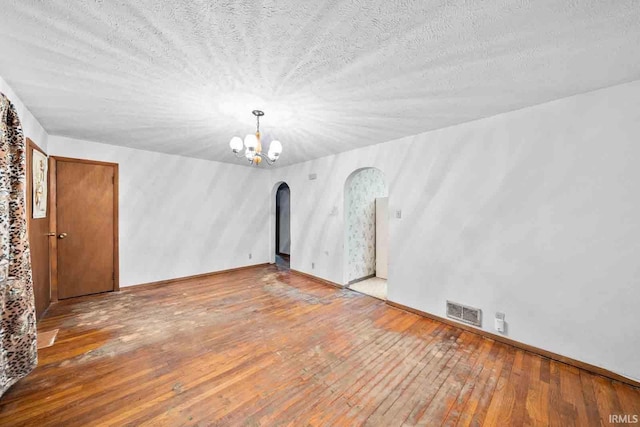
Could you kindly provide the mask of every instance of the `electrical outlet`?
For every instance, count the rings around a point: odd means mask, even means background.
[[[310,173],[308,176],[309,180],[313,180],[317,179],[317,174],[315,173]]]
[[[313,262],[311,263],[312,269],[315,269],[315,263]]]
[[[402,211],[400,210],[396,210],[395,213],[395,217],[399,219],[402,217]]]
[[[252,259],[252,253],[249,253],[248,255],[249,259]]]

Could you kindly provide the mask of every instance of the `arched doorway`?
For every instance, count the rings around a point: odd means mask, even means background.
[[[345,281],[349,288],[382,299],[386,299],[387,284],[388,246],[388,191],[386,182],[383,172],[376,168],[369,167],[356,170],[347,179],[345,183]]]
[[[274,207],[274,225],[271,248],[272,248],[272,262],[276,264],[279,268],[289,269],[290,265],[291,244],[290,209],[290,187],[284,182],[280,182],[274,188],[275,192],[272,196]]]

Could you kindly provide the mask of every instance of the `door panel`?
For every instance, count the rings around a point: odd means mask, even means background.
[[[32,276],[36,310],[36,316],[39,319],[50,304],[50,293],[51,289],[50,285],[49,264],[49,243],[48,239],[49,225],[49,213],[47,210],[47,216],[43,218],[33,218],[33,190],[34,186],[32,169],[33,161],[33,150],[36,150],[47,156],[32,140],[27,139],[27,191],[26,195],[27,201],[27,216],[28,234],[31,254]],[[48,175],[44,177],[48,182]]]
[[[376,198],[376,276],[382,278],[387,279],[388,275],[388,243],[389,227],[388,198]]]
[[[58,297],[62,299],[115,290],[115,266],[114,251],[116,226],[115,221],[115,166],[67,160],[58,160],[56,168],[57,190],[57,249]]]

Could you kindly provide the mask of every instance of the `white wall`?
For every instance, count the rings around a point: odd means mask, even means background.
[[[7,98],[12,102],[16,109],[22,125],[24,135],[29,138],[47,153],[48,141],[48,135],[47,133],[38,121],[26,107],[21,100],[4,79],[0,76],[0,92],[4,93]]]
[[[271,184],[284,180],[291,187],[292,268],[343,284],[343,188],[348,175],[357,168],[370,166],[382,169],[389,185],[390,233],[388,299],[444,317],[446,299],[481,308],[485,315],[484,329],[491,331],[495,311],[505,312],[510,338],[612,370],[640,380],[640,323],[637,316],[640,305],[640,80],[493,117],[282,168],[271,171]],[[317,173],[317,180],[308,180],[308,173]],[[395,219],[395,210],[402,210],[402,219]]]
[[[269,210],[269,189],[265,182],[266,172],[235,165],[144,151],[54,136],[49,138],[49,151],[51,155],[119,163],[119,219],[120,287],[269,262],[265,212]],[[247,256],[252,252],[252,260]]]

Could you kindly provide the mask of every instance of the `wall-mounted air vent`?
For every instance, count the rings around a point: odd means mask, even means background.
[[[467,306],[458,303],[447,301],[447,317],[466,323],[479,327],[481,327],[482,323],[482,313],[480,309]]]

